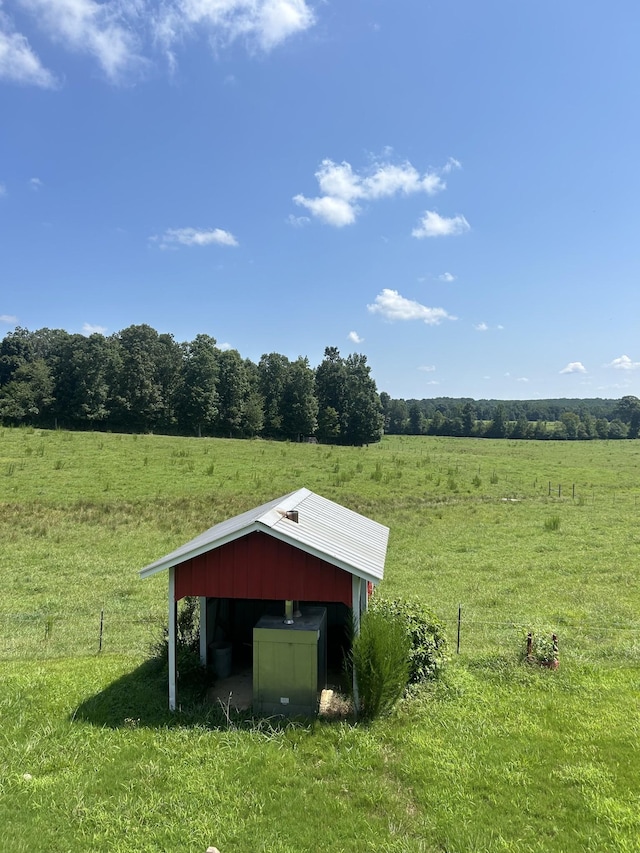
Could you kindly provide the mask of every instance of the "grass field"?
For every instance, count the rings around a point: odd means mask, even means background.
[[[0,607],[0,850],[199,852],[214,844],[224,853],[259,851],[640,851],[640,535],[636,523],[640,493],[640,444],[635,441],[556,443],[396,437],[362,449],[273,443],[0,429],[0,514],[2,603]],[[243,722],[228,725],[220,711],[191,703],[175,716],[166,712],[166,684],[147,660],[165,617],[166,576],[139,581],[138,569],[220,520],[303,486],[364,513],[392,528],[383,589],[388,595],[414,595],[427,602],[447,626],[453,655],[446,676],[368,728],[343,722],[281,727]],[[555,673],[521,663],[522,635],[527,628],[557,631],[562,665]],[[460,655],[455,654],[458,605],[462,608]],[[101,611],[104,615],[102,652],[98,653]]]

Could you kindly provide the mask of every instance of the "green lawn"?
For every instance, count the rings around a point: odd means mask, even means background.
[[[40,431],[0,428],[0,514],[2,602],[0,609],[0,850],[7,851],[157,851],[198,853],[214,843],[224,853],[259,851],[640,851],[640,609],[638,516],[640,444],[634,441],[562,443],[395,437],[363,449],[241,441]],[[223,518],[303,486],[364,513],[392,528],[383,590],[388,594],[415,595],[427,602],[447,625],[453,659],[444,678],[403,703],[392,716],[367,727],[341,722],[286,727],[240,720],[229,726],[220,709],[203,707],[183,693],[183,711],[171,716],[166,710],[166,682],[147,660],[166,614],[166,576],[139,581],[137,570]],[[555,673],[520,663],[523,632],[529,627],[558,632],[562,663]],[[457,606],[462,605],[461,654],[455,655]],[[103,651],[98,655],[101,610],[104,614]]]

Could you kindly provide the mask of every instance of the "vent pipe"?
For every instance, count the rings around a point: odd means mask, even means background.
[[[294,624],[294,620],[293,616],[294,610],[294,605],[293,600],[285,600],[285,615],[284,624],[289,625]]]
[[[298,510],[290,510],[286,511],[285,516],[287,519],[297,523],[299,522],[299,515]]]

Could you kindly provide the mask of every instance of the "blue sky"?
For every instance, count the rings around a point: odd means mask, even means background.
[[[0,336],[16,326],[110,333],[141,322],[186,341],[203,332],[255,361],[272,351],[320,363],[325,346],[366,353],[379,389],[397,397],[467,396],[476,398],[605,397],[640,394],[639,120],[638,0],[604,2],[486,0],[110,0],[0,0]]]

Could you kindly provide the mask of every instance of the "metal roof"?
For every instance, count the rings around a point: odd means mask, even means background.
[[[143,568],[139,574],[143,578],[177,565],[253,532],[262,532],[275,537],[342,569],[370,581],[379,582],[383,576],[389,531],[387,527],[303,488],[217,524],[169,554]],[[286,512],[298,511],[298,522],[286,517]]]

